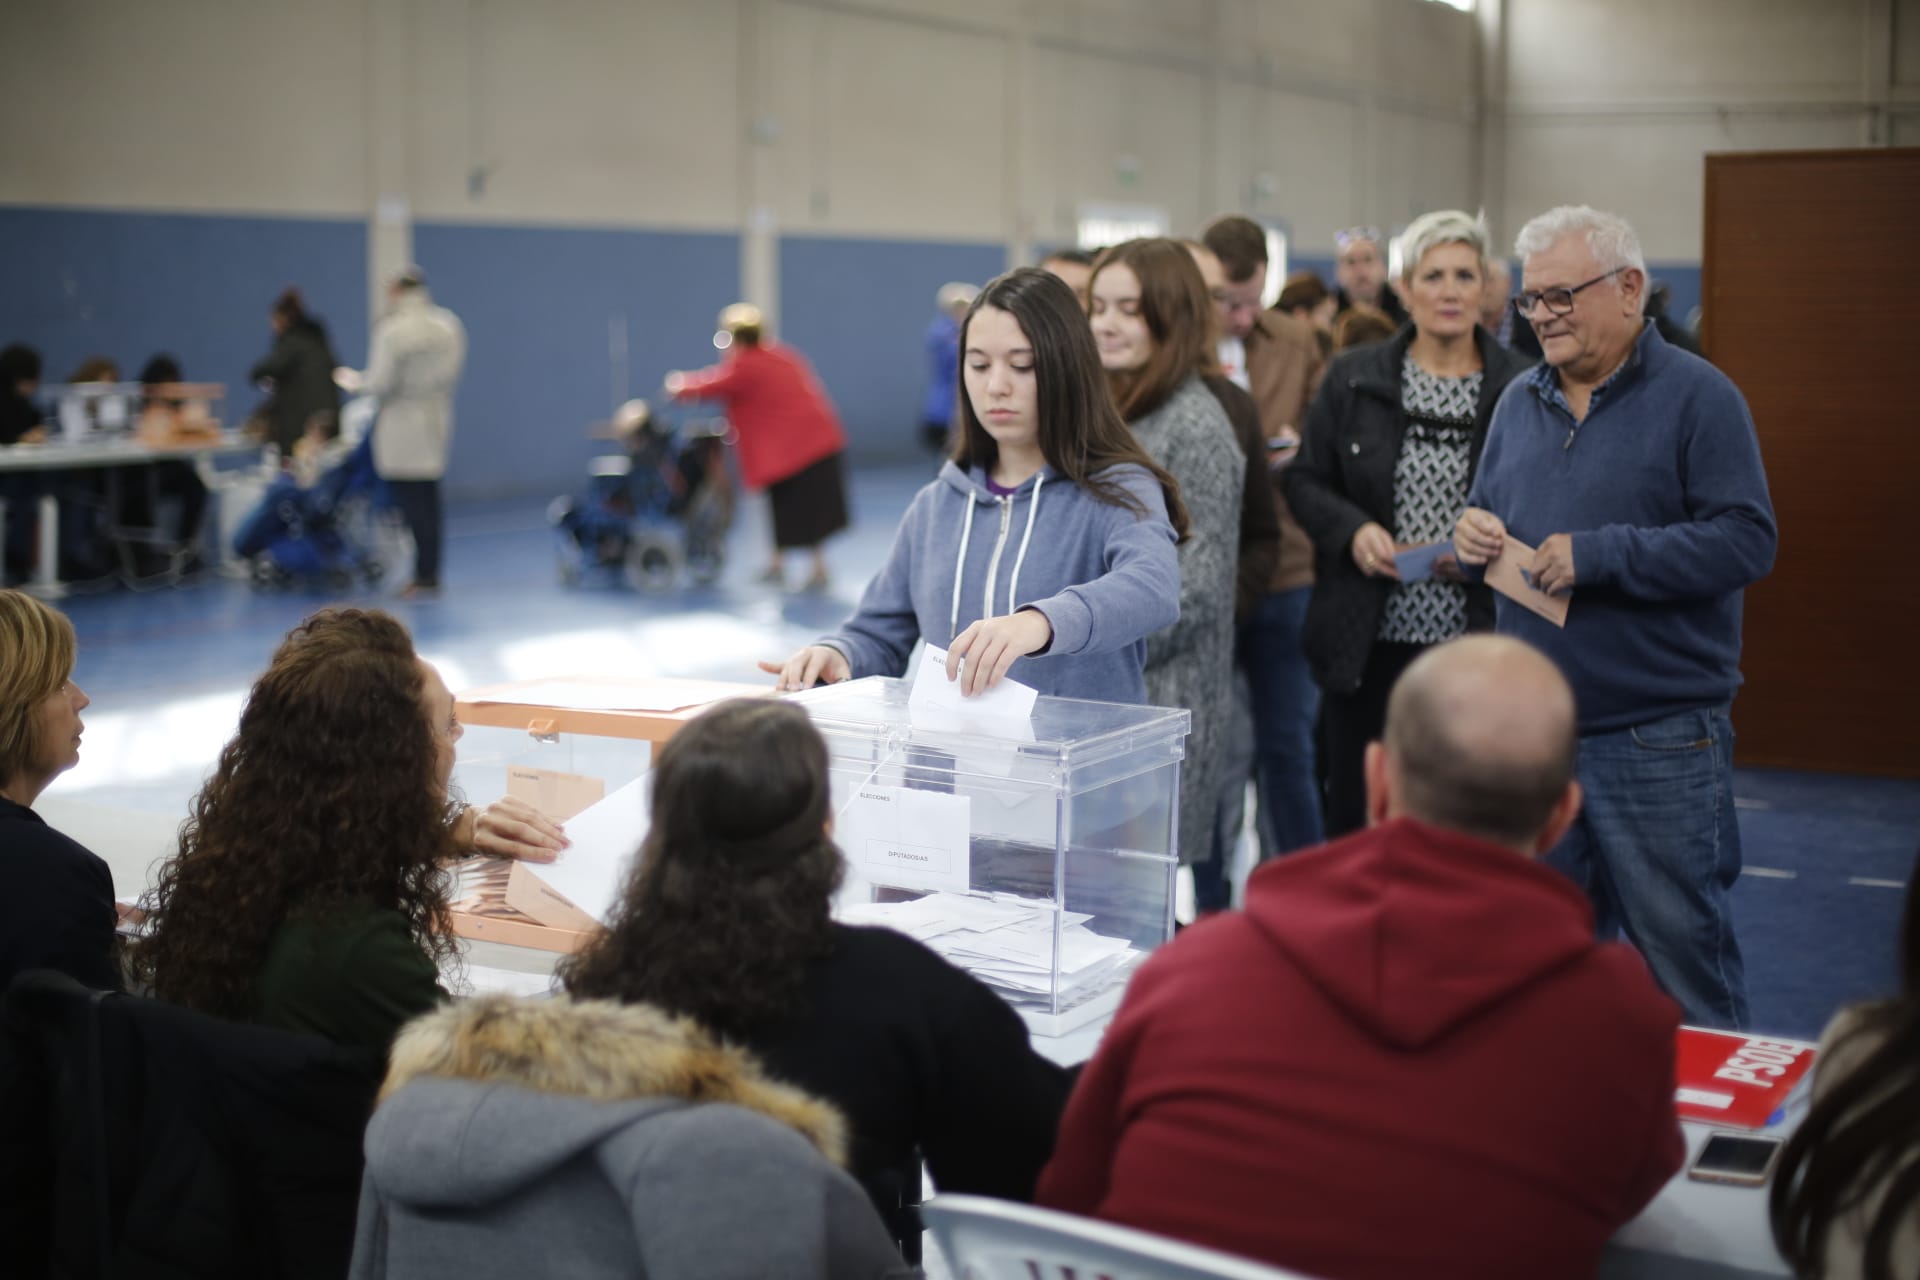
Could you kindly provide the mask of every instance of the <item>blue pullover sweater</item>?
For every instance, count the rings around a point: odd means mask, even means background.
[[[1046,615],[1054,635],[1045,652],[1016,660],[1008,675],[1048,695],[1143,704],[1146,636],[1174,623],[1179,617],[1180,571],[1160,484],[1143,468],[1129,464],[1101,473],[1141,503],[1144,515],[1102,499],[1049,466],[1004,497],[992,494],[979,467],[969,474],[947,461],[936,479],[920,490],[903,519],[886,562],[865,590],[856,611],[838,632],[820,640],[847,655],[852,676],[903,675],[916,639],[944,647],[972,622],[1032,607]]]
[[[1740,685],[1742,589],[1770,571],[1777,546],[1777,529],[1751,414],[1734,384],[1706,361],[1667,344],[1648,323],[1625,364],[1593,393],[1585,420],[1576,423],[1553,368],[1543,364],[1509,386],[1496,407],[1469,503],[1501,517],[1511,535],[1536,548],[1554,533],[1571,533],[1575,582],[1564,631],[1503,597],[1497,600],[1497,630],[1526,640],[1551,656],[1574,687],[1581,734],[1617,731],[1687,710],[1726,704]]]

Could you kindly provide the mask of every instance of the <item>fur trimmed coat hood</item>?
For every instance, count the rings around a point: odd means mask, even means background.
[[[395,1043],[380,1106],[369,1126],[353,1271],[354,1278],[459,1276],[472,1280],[554,1274],[583,1277],[875,1276],[910,1275],[861,1187],[839,1168],[845,1149],[844,1121],[833,1107],[765,1076],[750,1054],[723,1044],[694,1023],[643,1005],[490,996],[439,1009],[410,1023]]]
[[[691,1019],[670,1015],[650,1005],[560,998],[527,1000],[493,994],[447,1006],[409,1022],[393,1045],[380,1099],[383,1103],[410,1081],[427,1075],[501,1084],[602,1102],[654,1098],[730,1103],[760,1113],[797,1131],[838,1167],[846,1164],[846,1125],[834,1106],[767,1077],[756,1059],[743,1050],[723,1043]]]

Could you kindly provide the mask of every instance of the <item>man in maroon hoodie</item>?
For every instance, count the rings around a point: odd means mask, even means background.
[[[1579,811],[1573,694],[1552,663],[1518,640],[1478,635],[1438,646],[1409,667],[1391,695],[1385,737],[1366,754],[1370,829],[1260,868],[1249,878],[1245,910],[1206,919],[1146,962],[1071,1099],[1036,1201],[1340,1280],[1357,1277],[1590,1276],[1611,1233],[1637,1213],[1680,1166],[1685,1151],[1674,1108],[1676,1011],[1630,946],[1593,940],[1591,908],[1577,886],[1538,861]]]

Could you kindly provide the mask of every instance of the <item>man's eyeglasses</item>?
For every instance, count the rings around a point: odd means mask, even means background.
[[[1512,304],[1516,312],[1523,317],[1528,316],[1539,304],[1544,303],[1550,314],[1565,316],[1574,310],[1574,295],[1596,284],[1620,274],[1626,268],[1616,268],[1576,286],[1523,291],[1513,298]]]
[[[1355,242],[1364,241],[1371,243],[1377,247],[1384,244],[1384,235],[1377,227],[1360,226],[1337,231],[1335,237],[1337,249],[1343,250]]]

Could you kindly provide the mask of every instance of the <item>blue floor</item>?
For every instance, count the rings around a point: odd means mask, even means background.
[[[287,628],[323,602],[351,602],[388,608],[411,625],[421,652],[441,668],[452,688],[553,674],[622,672],[760,681],[755,659],[781,657],[841,619],[885,553],[894,523],[930,469],[857,472],[853,478],[854,529],[830,544],[835,586],[825,594],[790,594],[756,582],[767,540],[764,510],[750,501],[733,533],[729,563],[715,586],[644,596],[619,583],[562,587],[542,502],[457,507],[450,515],[444,597],[407,603],[377,592],[264,591],[216,576],[169,591],[80,595],[62,601],[80,635],[79,680],[93,700],[81,767],[55,784],[61,794],[130,809],[180,814],[234,723],[245,690]],[[1756,1027],[1776,1034],[1811,1037],[1839,1004],[1890,990],[1904,885],[1920,841],[1920,783],[1748,770],[1736,779],[1748,869],[1736,891],[1737,925],[1747,958]]]

